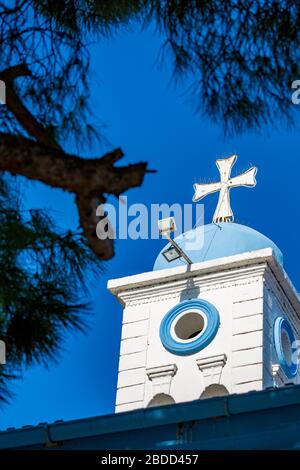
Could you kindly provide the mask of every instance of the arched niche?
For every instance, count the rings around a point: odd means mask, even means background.
[[[156,395],[150,400],[150,401],[147,406],[148,407],[162,406],[164,405],[175,404],[175,400],[171,397],[173,396],[164,393],[160,393]]]
[[[200,399],[205,399],[214,397],[225,396],[230,394],[224,385],[216,384],[211,384],[204,390],[200,397]]]

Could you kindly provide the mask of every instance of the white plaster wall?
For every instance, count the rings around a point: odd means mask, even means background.
[[[281,368],[279,372],[280,376],[279,380],[274,381],[272,371],[272,366],[278,363],[278,360],[273,341],[273,328],[274,322],[279,315],[287,319],[290,323],[293,329],[296,340],[300,338],[300,320],[290,302],[288,297],[276,280],[271,272],[266,272],[264,279],[264,310],[265,314],[264,319],[264,369],[265,373],[264,378],[264,387],[273,386],[276,382],[276,385],[283,385],[286,383],[300,383],[300,372],[299,367],[297,376],[293,379],[287,378]]]
[[[286,314],[295,326],[295,330],[299,329],[299,320],[292,307],[286,308],[288,301],[275,277],[267,282],[268,270],[267,256],[262,256],[259,263],[255,261],[254,256],[239,255],[242,262],[237,263],[238,256],[234,257],[234,262],[222,263],[213,270],[207,271],[208,262],[199,264],[195,269],[195,275],[183,272],[182,267],[155,273],[145,273],[134,277],[133,282],[130,277],[113,283],[115,293],[125,305],[123,319],[116,407],[116,411],[126,411],[132,409],[146,407],[153,397],[154,391],[153,382],[147,377],[147,370],[152,368],[175,365],[177,369],[175,376],[164,379],[164,384],[170,381],[170,394],[176,402],[190,401],[198,399],[204,390],[204,377],[197,364],[197,359],[226,354],[227,361],[222,371],[219,383],[225,386],[230,393],[242,393],[252,390],[260,390],[273,384],[272,369],[274,354],[272,343],[272,322],[284,306]],[[159,335],[160,323],[167,312],[182,300],[197,297],[208,301],[216,307],[220,316],[220,327],[214,340],[203,350],[193,355],[180,356],[169,353],[162,345]],[[171,272],[176,274],[170,277]]]
[[[203,350],[195,354],[186,356],[179,356],[171,353],[166,350],[160,341],[159,330],[162,319],[169,310],[180,302],[180,295],[183,291],[179,291],[177,296],[168,300],[161,300],[152,304],[150,310],[150,318],[149,343],[147,357],[147,368],[157,367],[166,364],[176,364],[178,370],[171,383],[171,388],[170,393],[176,402],[180,402],[194,400],[199,398],[204,389],[202,374],[197,365],[196,359],[225,353],[228,358],[228,363],[230,363],[231,349],[231,341],[227,338],[231,338],[232,308],[232,287],[224,287],[219,289],[204,290],[197,295],[199,297],[210,302],[216,307],[219,312],[220,318],[220,327],[214,340]],[[230,390],[231,384],[229,367],[226,365],[222,374],[222,383]],[[152,397],[152,383],[148,380],[146,383],[145,398],[144,404],[147,405]]]
[[[143,407],[145,387],[144,386],[146,378],[146,360],[148,345],[149,317],[149,307],[146,303],[142,309],[140,305],[136,306],[125,307],[123,313],[122,331],[121,338],[119,368],[116,401],[116,411],[126,411],[132,409]]]
[[[186,296],[186,284],[182,283],[175,289],[173,283],[169,290],[166,285],[163,293],[156,294],[155,289],[147,298],[147,303],[141,302],[137,305],[127,305],[124,311],[121,346],[116,411],[122,411],[147,406],[153,396],[153,385],[147,376],[146,369],[173,364],[177,365],[177,372],[171,381],[170,394],[176,402],[189,401],[199,399],[204,389],[203,375],[197,365],[197,359],[224,354],[228,357],[219,382],[231,393],[262,388],[262,275],[240,279],[241,272],[237,271],[229,281],[224,282],[222,273],[206,286],[204,281],[198,289],[191,291],[191,296],[197,292],[197,296],[212,303],[218,310],[220,317],[220,327],[214,340],[203,350],[193,355],[185,356],[174,355],[166,350],[160,340],[159,331],[161,322],[166,313]],[[195,284],[201,284],[202,278],[199,276],[194,279]]]

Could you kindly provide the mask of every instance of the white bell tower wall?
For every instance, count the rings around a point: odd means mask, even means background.
[[[276,322],[278,344],[276,349],[274,343],[274,324],[277,318],[286,319],[296,340],[300,337],[300,305],[298,297],[282,266],[276,261],[271,248],[265,249],[187,266],[161,270],[109,281],[108,288],[124,306],[116,404],[116,412],[158,405],[208,398],[213,396],[259,390],[271,386],[282,386],[290,382],[299,382],[299,373],[288,378],[289,370],[284,363],[285,358],[288,364],[294,352],[289,351],[288,328],[283,320]],[[279,358],[277,352],[283,343],[283,355]]]

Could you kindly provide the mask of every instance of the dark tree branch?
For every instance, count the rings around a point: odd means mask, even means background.
[[[121,159],[124,154],[120,148],[108,153],[101,158],[84,159],[66,153],[51,139],[44,128],[29,111],[18,96],[14,88],[14,79],[23,76],[30,76],[31,72],[25,64],[20,64],[6,69],[0,73],[0,77],[6,84],[7,106],[24,129],[33,137],[35,141],[19,136],[4,133],[0,134],[0,171],[7,171],[14,175],[21,175],[33,180],[37,180],[55,188],[59,188],[75,194],[79,213],[80,223],[92,249],[100,259],[110,259],[114,254],[113,243],[111,239],[101,240],[96,237],[96,228],[97,224],[96,209],[99,204],[105,202],[104,193],[119,195],[130,188],[141,185],[147,166],[144,162],[124,167],[114,167],[115,163]]]
[[[118,196],[125,191],[142,184],[148,165],[144,162],[121,167],[114,167],[114,163],[122,158],[123,152],[119,149],[105,155],[101,158],[84,159],[66,153],[59,149],[54,149],[39,142],[33,141],[24,137],[0,133],[0,171],[7,171],[13,175],[21,175],[33,180],[38,180],[52,187],[61,189],[75,194],[82,228],[94,252],[102,259],[110,259],[114,253],[112,240],[101,241],[96,236],[96,206],[105,201],[103,194],[112,194]]]
[[[20,64],[8,68],[0,72],[0,79],[4,81],[6,85],[6,104],[8,108],[27,133],[42,143],[49,146],[59,148],[59,146],[47,132],[47,131],[42,125],[32,114],[27,108],[19,97],[14,87],[14,80],[19,77],[24,76],[31,76],[31,73],[26,64]]]

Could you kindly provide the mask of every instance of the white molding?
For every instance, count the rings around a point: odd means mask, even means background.
[[[287,383],[296,383],[296,377],[292,378],[288,378],[284,372],[280,364],[272,364],[272,368],[273,382],[275,387],[281,387],[285,385]]]
[[[171,383],[172,379],[177,372],[177,368],[176,364],[167,365],[146,369],[146,373],[149,379],[152,383],[153,396],[159,393],[170,394]]]
[[[109,289],[116,296],[123,306],[132,306],[153,303],[161,301],[162,296],[165,299],[180,298],[184,292],[184,298],[192,298],[196,297],[199,291],[204,292],[214,291],[231,287],[242,286],[257,283],[264,273],[266,266],[260,266],[248,267],[223,271],[208,276],[199,274],[193,278],[193,288],[187,288],[188,281],[192,279],[181,279],[179,278],[175,281],[162,283],[144,286],[142,283],[138,288],[129,289],[124,285],[124,290],[120,288],[116,291]]]
[[[293,315],[296,315],[298,321],[300,317],[300,300],[298,294],[296,290],[284,269],[277,263],[271,263],[269,264],[264,276],[266,287],[268,286],[271,291],[284,308],[289,308]]]
[[[193,279],[193,288],[186,288],[187,280],[168,283],[144,287],[136,289],[121,291],[115,294],[120,302],[124,305],[129,306],[159,302],[161,298],[168,299],[177,298],[181,297],[184,291],[184,299],[196,297],[200,289],[203,292],[215,291],[221,289],[238,286],[247,285],[258,282],[258,277],[263,275],[264,271],[261,267],[257,269],[252,268],[251,272],[241,269],[229,272],[219,273],[209,277],[205,276],[200,277],[199,275]],[[249,278],[249,274],[257,276]]]
[[[183,266],[167,269],[152,271],[136,275],[129,276],[108,281],[108,289],[112,291],[117,291],[119,287],[130,286],[132,287],[137,286],[142,282],[142,285],[163,282],[181,277],[185,279],[192,277],[200,273],[215,273],[219,271],[223,271],[227,267],[233,268],[234,267],[238,268],[247,264],[249,266],[268,260],[269,258],[273,258],[273,250],[269,248],[264,249],[216,259],[193,264],[188,266]]]
[[[193,264],[189,266],[182,266],[174,268],[148,272],[137,275],[111,280],[108,283],[108,288],[117,298],[124,305],[130,302],[131,305],[153,302],[158,299],[163,295],[167,295],[167,298],[178,297],[180,289],[188,291],[193,295],[193,291],[199,287],[203,291],[227,286],[229,282],[249,281],[249,276],[259,276],[267,271],[267,267],[275,278],[283,291],[300,318],[300,303],[298,295],[288,276],[281,265],[277,261],[271,248],[258,250],[241,254]],[[193,280],[193,286],[188,285],[188,280]]]
[[[159,301],[163,295],[167,299],[178,298],[182,291],[186,291],[186,297],[193,297],[199,288],[204,292],[212,290],[257,282],[259,277],[263,275],[267,285],[277,285],[277,297],[281,295],[288,300],[288,304],[295,314],[300,318],[300,300],[298,294],[284,269],[277,261],[271,248],[261,250],[194,264],[190,266],[154,271],[108,281],[108,289],[115,295],[122,305],[137,305]],[[188,284],[192,281],[192,287]]]
[[[294,328],[299,332],[299,321],[300,317],[299,302],[299,298],[297,299],[298,305],[293,302],[294,296],[289,297],[289,291],[285,291],[282,285],[275,276],[272,270],[268,269],[265,273],[264,278],[264,285],[267,293],[271,294],[275,299],[281,309],[287,314],[289,314],[290,319],[292,322]],[[268,310],[272,312],[273,308],[267,304]]]
[[[219,366],[224,367],[227,361],[227,356],[224,354],[219,354],[221,355],[217,355],[204,358],[200,358],[196,360],[199,369],[202,371],[208,368],[217,367]]]
[[[284,386],[286,379],[285,375],[282,370],[280,365],[278,364],[272,364],[272,369],[273,383],[275,387],[280,387]]]
[[[204,383],[205,388],[212,384],[219,384],[221,379],[222,370],[225,365],[227,361],[227,357],[226,354],[218,354],[220,355],[209,356],[211,357],[200,358],[196,360],[198,368],[202,372]]]

